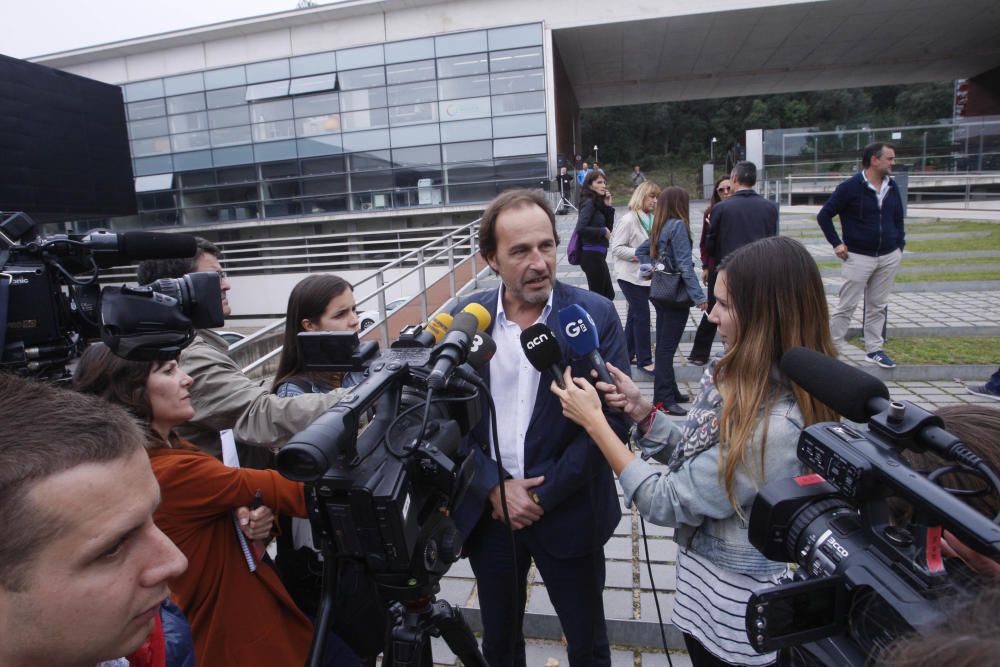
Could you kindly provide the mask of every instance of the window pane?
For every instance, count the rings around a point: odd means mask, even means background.
[[[290,178],[299,176],[299,169],[297,160],[282,162],[274,162],[261,166],[260,170],[262,179],[273,179]]]
[[[338,154],[343,152],[343,148],[341,135],[336,134],[297,140],[298,155],[302,157],[322,155]]]
[[[422,145],[434,143],[440,143],[440,137],[439,128],[437,123],[424,125],[396,128],[390,130],[391,141],[393,147]]]
[[[294,79],[290,82],[289,94],[296,95],[332,90],[336,88],[337,75],[333,73]]]
[[[208,125],[207,114],[204,112],[196,112],[198,113],[185,114],[174,116],[170,116],[168,119],[171,134],[177,134],[199,130],[208,130]]]
[[[348,133],[343,135],[344,150],[349,152],[356,151],[366,151],[386,148],[390,145],[389,140],[389,132],[386,130],[372,130],[368,131]]]
[[[167,122],[165,117],[155,118],[137,121],[133,121],[128,123],[129,136],[133,139],[140,139],[154,136],[167,134]]]
[[[363,153],[357,153],[349,156],[350,160],[350,170],[355,171],[360,171],[378,169],[383,169],[391,166],[390,153],[387,149],[383,151],[371,151]]]
[[[163,99],[154,99],[145,101],[131,103],[127,105],[127,113],[129,120],[141,120],[165,115],[165,107]]]
[[[426,165],[439,165],[441,162],[441,151],[439,145],[432,145],[410,148],[393,149],[392,154],[392,162],[397,167],[408,167]]]
[[[326,157],[307,160],[301,160],[302,175],[337,173],[342,173],[346,171],[344,156],[336,156],[334,157]]]
[[[341,90],[349,90],[381,86],[385,84],[385,71],[382,66],[370,68],[338,72]]]
[[[295,115],[300,117],[321,115],[335,113],[340,110],[339,95],[335,93],[330,94],[315,95],[293,99]]]
[[[341,120],[339,114],[328,114],[328,115],[305,117],[296,120],[296,132],[297,136],[311,136],[327,134],[338,132],[341,130]]]
[[[397,126],[421,123],[425,123],[437,121],[437,112],[438,108],[436,103],[427,103],[423,104],[414,104],[395,107],[390,107],[388,111],[389,122],[391,126]]]
[[[494,140],[494,157],[504,157],[522,155],[527,155],[544,154],[546,149],[546,138],[543,136],[523,137]]]
[[[542,44],[542,28],[541,24],[526,25],[492,29],[488,31],[489,50],[495,50]]]
[[[292,141],[280,141],[257,144],[254,147],[254,154],[256,162],[266,162],[294,158],[297,156],[296,143],[293,139]]]
[[[176,114],[200,111],[206,109],[205,94],[201,92],[167,98],[166,102],[168,113],[172,114]]]
[[[418,81],[433,80],[435,77],[435,60],[426,60],[389,65],[386,68],[386,79],[388,84],[398,84]]]
[[[237,105],[246,103],[245,95],[247,91],[244,86],[217,90],[211,90],[206,93],[207,106],[210,109]]]
[[[420,180],[429,179],[433,185],[442,183],[442,171],[439,165],[434,166],[423,166],[398,169],[393,172],[394,182],[394,187],[401,188],[413,188],[421,185]]]
[[[493,136],[498,138],[536,134],[541,134],[545,133],[545,114],[531,114],[529,115],[512,116],[498,117],[493,119]]]
[[[343,113],[341,117],[341,121],[344,131],[351,131],[366,130],[379,127],[386,127],[388,123],[387,110],[383,108],[355,112]]]
[[[248,101],[287,96],[289,93],[289,81],[284,80],[251,85],[246,88],[245,100]]]
[[[444,161],[447,163],[452,163],[472,161],[491,160],[493,153],[492,141],[479,141],[472,142],[449,144],[443,146]]]
[[[378,171],[356,172],[352,173],[351,180],[351,192],[385,189],[393,188],[393,175],[391,171],[385,170]]]
[[[136,139],[131,142],[131,152],[134,157],[164,154],[171,152],[169,138],[165,136],[142,139]]]
[[[434,57],[435,53],[434,48],[434,41],[432,37],[384,44],[385,63],[396,63]]]
[[[547,178],[546,156],[537,157],[520,157],[495,160],[495,172],[498,180],[520,179],[528,182],[524,185],[531,187],[537,187],[538,180]]]
[[[303,179],[301,183],[303,195],[309,195],[333,193],[341,193],[347,191],[347,180],[345,176],[336,176],[332,177],[316,178]]]
[[[204,171],[187,173],[180,175],[180,185],[186,189],[200,187],[214,186],[216,183],[216,171],[209,169]]]
[[[439,116],[442,121],[467,119],[481,117],[488,117],[490,114],[491,106],[490,97],[480,97],[465,99],[448,101],[439,103]]]
[[[259,122],[279,120],[291,118],[293,114],[291,100],[280,100],[280,101],[257,103],[251,105],[251,118],[253,122]]]
[[[153,157],[140,158],[134,159],[134,176],[140,176],[152,174],[168,173],[173,171],[173,163],[170,155]]]
[[[210,143],[209,134],[206,130],[202,132],[195,132],[175,135],[171,137],[171,144],[173,151],[178,152],[210,148]]]
[[[130,102],[160,97],[164,97],[164,91],[162,78],[152,80],[127,84],[124,87],[124,96],[126,101]]]
[[[485,73],[488,72],[488,63],[487,54],[484,52],[446,58],[439,58],[437,62],[438,74],[438,78],[445,78]]]
[[[282,79],[286,79],[290,77],[289,63],[287,59],[279,59],[265,62],[250,64],[246,65],[246,74],[247,82],[251,84]]]
[[[534,48],[520,49],[491,53],[490,58],[490,68],[492,72],[496,72],[535,68],[539,68],[543,66],[543,57],[541,47],[532,47]]]
[[[209,124],[211,128],[224,127],[249,123],[249,108],[244,106],[221,109],[216,109],[208,112],[209,120]]]
[[[342,92],[340,96],[341,111],[354,111],[382,107],[386,107],[386,92],[384,87],[365,90]]]
[[[239,66],[209,71],[204,72],[205,87],[210,90],[235,86],[241,86],[246,83],[245,68],[241,65]]]
[[[432,102],[437,100],[437,85],[433,81],[413,83],[387,87],[387,101],[389,106],[394,106],[427,102]]]
[[[486,31],[470,32],[439,36],[435,38],[435,42],[436,52],[438,56],[447,56],[478,51],[485,51],[487,48],[487,38]]]
[[[213,149],[213,161],[216,166],[223,166],[253,163],[253,156],[252,147],[248,146],[235,147],[218,149]]]
[[[472,120],[460,121],[446,123],[441,123],[440,128],[442,142],[448,142],[465,141],[479,139],[487,139],[492,137],[491,126],[491,122],[489,118]]]
[[[491,91],[493,95],[544,90],[544,79],[542,70],[526,70],[522,71],[495,73],[491,75]]]
[[[244,183],[257,180],[256,166],[251,165],[236,167],[225,169],[221,169],[217,171],[218,184]]]
[[[469,77],[438,80],[439,99],[445,100],[469,97],[476,97],[489,95],[490,89],[490,81],[488,75],[479,75]]]
[[[384,62],[384,54],[382,44],[375,45],[341,50],[337,51],[337,61],[340,69],[351,69],[367,67],[375,65],[382,65]]]
[[[544,92],[531,92],[527,93],[519,93],[508,95],[498,96],[492,97],[493,111],[494,115],[508,115],[527,112],[531,112],[544,111],[545,102],[544,99]]]
[[[254,142],[265,142],[294,137],[294,123],[290,120],[285,120],[254,124],[252,127]]]
[[[195,73],[170,77],[164,79],[164,89],[167,96],[198,92],[204,90],[203,74],[200,72]]]
[[[337,66],[336,55],[332,52],[308,55],[296,57],[290,59],[290,72],[292,77],[299,77],[332,72],[336,72]]]
[[[469,183],[485,181],[489,183],[491,188],[494,186],[492,182],[495,178],[495,172],[491,161],[482,161],[478,162],[470,162],[447,167],[448,180],[452,183]]]
[[[246,125],[211,130],[210,135],[212,147],[218,147],[250,143],[251,139],[250,127]]]
[[[174,166],[177,171],[182,171],[207,168],[212,166],[212,160],[211,151],[207,150],[198,151],[183,153],[178,153],[174,155]]]

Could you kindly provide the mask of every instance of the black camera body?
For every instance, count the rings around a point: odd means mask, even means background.
[[[878,381],[873,394],[860,398],[860,405],[867,405],[870,422],[866,427],[836,422],[818,423],[802,430],[796,455],[814,474],[771,482],[760,489],[750,514],[749,541],[770,560],[799,564],[793,581],[752,595],[747,608],[746,630],[752,645],[760,652],[794,648],[797,655],[810,657],[806,664],[864,665],[891,642],[908,633],[922,633],[943,622],[953,607],[968,601],[976,592],[972,575],[962,564],[943,561],[940,545],[942,530],[949,530],[975,550],[994,558],[1000,555],[1000,527],[909,466],[900,453],[905,449],[920,451],[931,448],[943,455],[961,450],[959,457],[971,462],[963,444],[941,428],[939,418],[908,402],[888,402],[885,387]],[[854,383],[820,373],[813,381],[832,385],[813,393],[821,400]],[[889,499],[899,499],[912,507],[912,519],[906,527],[893,524]],[[829,360],[818,365],[844,377],[840,362]],[[812,393],[809,380],[796,376],[782,361],[782,369]],[[830,406],[849,416],[851,406],[830,399]],[[807,367],[808,374],[816,376],[817,367]],[[871,378],[858,381],[872,388]],[[861,421],[863,414],[849,417]]]

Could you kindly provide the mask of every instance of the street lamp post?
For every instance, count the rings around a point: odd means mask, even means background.
[[[710,163],[711,161],[714,165],[714,146],[717,142],[717,137],[713,136],[710,143]]]
[[[595,158],[594,160],[595,162],[599,162],[598,148],[598,145],[594,145],[593,148],[595,154]]]

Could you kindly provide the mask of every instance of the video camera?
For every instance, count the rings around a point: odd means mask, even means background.
[[[137,260],[195,256],[195,238],[189,235],[130,232],[119,234],[99,230],[83,234],[37,235],[35,222],[23,212],[0,217],[0,370],[54,380],[67,378],[67,363],[80,354],[87,340],[99,336],[118,355],[131,360],[150,360],[171,357],[192,341],[195,329],[223,325],[219,277],[213,273],[193,273],[177,279],[162,279],[148,286],[99,288],[99,269],[128,264]]]
[[[894,640],[908,633],[922,633],[942,623],[954,606],[966,602],[975,592],[971,574],[958,563],[945,566],[940,547],[941,530],[946,529],[977,551],[993,558],[1000,556],[1000,527],[912,468],[901,457],[902,450],[924,451],[928,449],[954,464],[943,471],[963,470],[984,479],[984,488],[1000,489],[1000,479],[971,450],[941,427],[941,419],[908,402],[891,402],[885,385],[872,376],[819,353],[800,348],[787,351],[780,364],[785,374],[822,402],[853,422],[869,424],[865,427],[836,422],[814,424],[801,432],[797,457],[816,474],[771,482],[761,489],[751,510],[749,541],[769,559],[799,564],[793,581],[752,595],[748,604],[746,626],[750,641],[760,653],[789,648],[802,664],[866,665]],[[911,505],[913,512],[909,526],[895,525],[891,519],[890,502],[895,497]]]
[[[441,577],[459,557],[463,541],[450,513],[461,501],[474,473],[473,456],[461,451],[462,439],[482,417],[481,381],[466,361],[482,336],[475,330],[486,327],[466,311],[458,314],[440,341],[420,326],[408,327],[390,349],[380,353],[376,341],[359,344],[357,333],[299,333],[298,342],[307,370],[326,372],[366,372],[366,378],[312,424],[289,440],[276,457],[277,468],[285,477],[305,483],[315,544],[321,544],[324,557],[323,592],[309,665],[319,665],[336,586],[333,562],[346,559],[361,563],[396,620],[383,662],[406,664],[430,663],[428,634],[441,634],[465,665],[484,664],[473,636],[458,611],[443,601],[434,601]],[[382,647],[381,635],[364,640],[354,636],[355,644]],[[369,625],[374,635],[382,626],[378,618]],[[365,417],[371,420],[359,433]]]

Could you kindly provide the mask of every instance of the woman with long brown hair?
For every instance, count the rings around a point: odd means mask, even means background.
[[[726,259],[718,271],[717,304],[709,315],[719,328],[725,351],[723,357],[711,360],[702,378],[700,392],[682,428],[658,412],[625,374],[608,364],[616,385],[598,384],[608,405],[621,408],[634,420],[641,458],[624,447],[603,416],[599,396],[586,380],[566,376],[566,390],[551,386],[562,402],[564,414],[585,428],[620,479],[626,502],[635,504],[642,516],[653,523],[675,527],[674,538],[678,545],[677,582],[672,621],[683,632],[694,665],[764,665],[774,663],[775,654],[756,654],[745,633],[745,606],[752,592],[771,586],[785,574],[786,565],[766,560],[748,541],[747,518],[758,489],[771,480],[796,476],[804,469],[795,455],[799,434],[809,424],[836,420],[838,416],[784,376],[777,365],[786,350],[803,347],[836,356],[829,330],[827,304],[819,269],[805,247],[790,238],[770,237],[742,247]],[[667,465],[666,471],[645,462],[650,456]]]
[[[596,168],[588,172],[580,189],[578,204],[578,215],[575,230],[582,242],[582,251],[580,255],[580,265],[586,275],[589,290],[613,300],[615,295],[606,258],[614,222],[615,209],[611,206],[612,196],[608,189],[606,175]]]
[[[649,239],[637,248],[635,255],[642,264],[653,264],[656,270],[680,273],[691,300],[702,310],[706,310],[707,300],[694,271],[692,257],[692,242],[689,218],[689,197],[684,189],[677,187],[668,187],[660,194],[655,211],[654,220]],[[683,416],[687,411],[678,404],[689,401],[689,397],[681,392],[676,382],[673,360],[690,314],[689,308],[666,308],[654,303],[656,314],[656,341],[654,383],[654,402],[663,405],[666,412],[676,416]]]
[[[700,250],[702,265],[702,280],[706,285],[708,296],[708,311],[715,305],[714,286],[717,275],[716,267],[719,260],[708,250],[707,239],[711,225],[710,220],[711,213],[715,205],[729,198],[732,192],[731,180],[728,175],[718,179],[715,184],[709,205],[704,211],[700,242]],[[687,360],[694,365],[704,365],[708,360],[716,332],[716,326],[708,319],[707,312],[702,317],[695,335],[691,351]]]

